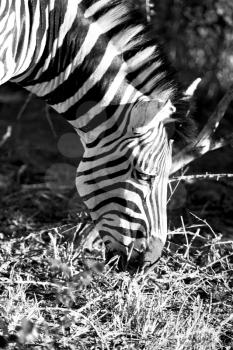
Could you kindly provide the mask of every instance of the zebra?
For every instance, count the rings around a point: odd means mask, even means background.
[[[166,210],[168,178],[172,159],[172,139],[168,138],[166,125],[176,119],[175,114],[177,106],[182,105],[182,95],[173,73],[142,14],[129,3],[123,0],[1,0],[0,7],[0,84],[10,81],[19,84],[45,101],[71,124],[80,137],[84,148],[83,157],[77,169],[76,184],[78,192],[89,210],[92,219],[99,234],[105,245],[107,260],[118,254],[121,267],[152,265],[160,258],[167,234],[167,217]]]

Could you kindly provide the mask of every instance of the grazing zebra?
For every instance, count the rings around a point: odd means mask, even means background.
[[[172,141],[168,140],[165,124],[171,120],[181,97],[171,71],[141,14],[137,11],[125,0],[0,0],[0,83],[11,81],[18,83],[44,100],[59,113],[63,115],[79,134],[84,147],[84,155],[78,168],[76,182],[78,191],[90,212],[96,228],[104,242],[108,259],[118,253],[122,266],[138,266],[144,264],[153,264],[159,258],[166,239],[167,231],[166,205],[168,177],[171,164]]]

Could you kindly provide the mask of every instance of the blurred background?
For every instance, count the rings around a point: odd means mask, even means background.
[[[9,83],[0,87],[0,230],[5,232],[12,231],[12,227],[22,221],[22,229],[25,229],[25,222],[34,227],[39,222],[51,224],[55,222],[66,222],[77,215],[82,216],[85,210],[74,188],[75,171],[82,154],[82,147],[78,138],[70,126],[51,109],[37,99],[15,85]],[[134,6],[141,8],[151,26],[155,36],[177,72],[178,77],[184,87],[188,87],[197,77],[201,77],[202,81],[196,93],[193,115],[199,129],[204,125],[221,98],[233,82],[233,0],[206,0],[202,2],[198,0],[134,0]],[[191,226],[205,219],[216,233],[220,232],[226,237],[233,237],[233,181],[223,178],[218,181],[209,179],[181,182],[169,202],[169,221],[170,229],[175,229],[184,223]],[[187,171],[191,174],[214,173],[233,173],[233,148],[229,146],[223,149],[213,152],[192,163]],[[217,137],[227,135],[233,131],[232,105],[228,109],[217,133]]]

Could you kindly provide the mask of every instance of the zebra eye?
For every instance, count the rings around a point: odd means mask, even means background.
[[[140,181],[142,181],[150,183],[156,178],[158,174],[156,172],[153,174],[149,174],[145,172],[142,172],[137,169],[133,169],[132,173],[132,177],[137,180]]]

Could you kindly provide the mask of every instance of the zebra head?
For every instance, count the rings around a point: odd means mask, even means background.
[[[176,110],[169,101],[158,113],[154,112],[146,116],[141,114],[154,109],[154,103],[147,102],[145,103],[153,108],[145,108],[145,104],[138,105],[129,114],[130,120],[127,124],[127,133],[120,137],[115,136],[113,140],[100,146],[85,148],[84,156],[77,173],[77,188],[90,213],[98,231],[106,246],[107,260],[116,255],[120,256],[119,266],[129,269],[144,265],[151,265],[159,259],[167,236],[167,218],[166,211],[168,178],[171,164],[171,149],[172,141],[168,140],[165,124],[166,120]]]

